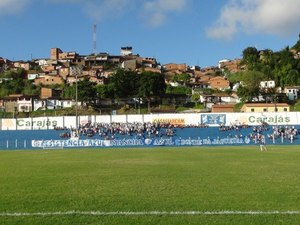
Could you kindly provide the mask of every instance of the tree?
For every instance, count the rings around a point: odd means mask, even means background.
[[[172,79],[173,82],[175,82],[186,85],[190,80],[190,75],[188,74],[182,73],[184,74],[176,74]]]
[[[254,47],[249,47],[243,50],[243,57],[241,61],[242,64],[246,65],[248,70],[252,70],[256,69],[257,65],[259,61],[259,57],[258,50]]]
[[[0,87],[1,87],[1,90],[0,94],[2,98],[3,97],[12,94],[24,94],[24,88],[27,88],[29,83],[28,82],[26,79],[26,71],[23,69],[19,69],[16,71],[12,70],[8,71],[5,72],[0,75],[0,77],[5,78],[7,78],[7,80],[4,80]]]
[[[274,76],[273,71],[275,67],[276,63],[276,60],[275,55],[272,50],[268,49],[264,50],[263,49],[261,56],[261,69],[260,71],[267,75],[268,79],[274,79]]]
[[[64,86],[62,97],[68,99],[74,99],[76,98],[75,94],[76,96],[76,89],[75,85],[70,85],[68,84]]]
[[[96,86],[97,98],[103,99],[104,98],[112,98],[110,97],[114,96],[114,88],[112,83],[105,85],[98,85]]]
[[[78,101],[83,102],[81,103],[86,103],[87,105],[91,105],[94,101],[96,98],[96,83],[90,81],[88,77],[84,77],[84,79],[82,80],[77,81],[77,95]],[[66,85],[64,88],[62,97],[65,98],[69,98],[76,99],[76,83],[75,83],[71,85]]]
[[[96,96],[96,87],[95,89],[96,83],[90,81],[88,77],[84,77],[84,79],[79,81],[78,80],[77,86],[78,100],[82,102],[87,103],[87,105],[94,103]]]
[[[109,81],[113,88],[114,98],[126,98],[133,97],[137,95],[138,88],[138,76],[136,72],[132,71],[127,71],[122,69],[118,69],[112,76]]]
[[[174,86],[168,85],[167,84],[166,93],[169,94],[182,94],[191,95],[192,93],[192,88],[184,86],[172,87]]]
[[[246,101],[251,101],[255,98],[258,98],[261,93],[260,86],[260,82],[266,79],[266,75],[258,71],[245,71],[241,73],[241,84],[238,89],[237,92],[238,95],[244,103]]]
[[[40,86],[36,86],[31,82],[33,81],[28,80],[24,80],[24,87],[22,93],[25,95],[39,95],[41,87],[40,89]]]
[[[298,52],[300,52],[300,33],[298,37],[299,37],[299,38],[297,42],[292,48],[293,49],[297,51]]]
[[[197,107],[199,100],[200,102],[200,94],[199,93],[195,93],[193,94],[192,94],[191,98],[194,103],[195,101],[195,103]]]
[[[151,101],[151,97],[160,96],[164,94],[165,94],[166,86],[165,81],[162,75],[158,73],[151,72],[145,71],[147,72],[142,72],[140,75],[139,82],[138,97],[143,97],[147,99],[148,106],[148,110],[150,113]]]
[[[288,46],[280,51],[276,53],[276,62],[275,67],[273,72],[274,74],[274,78],[277,85],[278,86],[284,87],[287,85],[299,85],[300,79],[299,81],[300,69],[300,65],[299,60],[295,59]]]

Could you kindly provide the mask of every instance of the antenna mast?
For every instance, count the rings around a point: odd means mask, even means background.
[[[94,24],[93,29],[93,52],[96,56],[97,39],[96,36],[97,26],[98,25]]]

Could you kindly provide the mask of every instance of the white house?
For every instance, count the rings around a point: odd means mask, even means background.
[[[235,104],[240,102],[239,98],[235,95],[231,95],[224,93],[217,93],[215,94],[209,94],[211,95],[205,94],[200,94],[200,102],[203,103],[206,108],[212,108],[212,105],[217,104]]]
[[[33,80],[39,77],[39,74],[37,73],[29,73],[28,76],[28,80]]]
[[[293,101],[298,99],[298,93],[300,88],[299,86],[297,87],[286,87],[284,88],[284,92],[287,96],[289,100]]]
[[[123,56],[132,55],[132,47],[128,46],[130,47],[126,46],[128,47],[121,47],[121,50],[120,55]]]
[[[17,98],[17,104],[18,112],[31,112],[33,107],[33,99],[32,97],[24,96],[19,96],[21,97]]]
[[[48,109],[60,109],[61,107],[60,100],[58,99],[53,99],[50,98],[46,99],[46,106],[44,106]]]
[[[75,100],[67,99],[59,99],[49,98],[47,99],[34,99],[33,104],[33,109],[34,111],[38,110],[53,109],[70,108],[76,105],[76,101]],[[78,106],[81,106],[81,102],[78,102]]]
[[[231,61],[228,59],[223,59],[219,61],[218,64],[218,68],[221,69],[223,65],[222,64],[229,62]]]
[[[33,102],[33,111],[36,111],[40,109],[46,109],[44,108],[46,100],[44,99],[34,99]]]
[[[61,99],[60,101],[59,99],[59,104],[61,108],[71,108],[71,107],[76,105],[76,101],[72,100],[65,99]],[[81,105],[80,101],[79,103],[78,101],[78,105]]]
[[[47,65],[47,63],[48,59],[39,59],[35,60],[35,62],[36,63],[40,66]]]
[[[261,81],[260,84],[260,88],[262,89],[275,88],[275,81],[273,80],[269,80],[271,81]]]

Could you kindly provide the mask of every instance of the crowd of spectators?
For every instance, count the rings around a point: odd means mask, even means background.
[[[249,127],[248,125],[243,123],[244,124],[242,124],[238,122],[238,123],[231,124],[227,126],[226,126],[223,124],[220,125],[219,130],[220,131],[233,131],[231,130],[239,131],[244,128],[248,128]]]
[[[273,126],[272,128],[272,132],[269,136],[268,134],[268,138],[273,140],[280,139],[283,141],[285,138],[285,140],[289,140],[292,144],[298,133],[299,135],[297,128],[296,128],[293,126]]]
[[[143,123],[139,122],[125,123],[116,122],[108,123],[95,123],[87,122],[89,123],[79,125],[78,129],[73,128],[59,127],[55,127],[55,131],[56,130],[65,132],[60,133],[60,138],[70,138],[75,132],[79,136],[83,136],[90,137],[99,136],[104,139],[114,139],[117,137],[127,136],[128,137],[143,138],[166,137],[172,137],[176,135],[176,129],[191,128],[207,128],[208,126],[204,124],[200,123],[197,125],[187,125],[185,126],[166,123],[155,123],[147,122]]]
[[[80,125],[78,129],[72,128],[71,129],[58,127],[54,128],[57,130],[63,130],[64,132],[60,133],[60,138],[70,138],[76,136],[94,137],[95,136],[108,140],[123,137],[130,137],[143,139],[148,138],[173,137],[177,135],[177,129],[192,128],[207,128],[208,126],[204,124],[181,126],[183,125],[175,125],[163,123],[153,123],[149,122],[143,123],[139,122],[125,123],[116,122],[108,123],[94,123],[88,122],[88,123]],[[266,123],[262,123],[261,125],[251,127],[246,124],[236,123],[225,126],[222,123],[219,127],[219,132],[231,132],[226,136],[233,137],[242,138],[246,136],[256,143],[260,143],[261,140],[265,135],[275,143],[275,140],[280,138],[281,140],[286,139],[292,142],[298,134],[298,130],[293,126],[274,126],[272,127]]]
[[[277,139],[281,139],[282,144],[284,140],[288,140],[292,143],[297,136],[299,134],[297,129],[293,126],[270,126],[270,125],[266,123],[262,123],[261,125],[251,127],[251,129],[250,133],[245,134],[245,132],[242,132],[242,129],[248,129],[249,127],[248,125],[244,124],[237,123],[235,124],[231,124],[227,126],[223,125],[220,125],[219,129],[220,133],[225,131],[230,132],[228,136],[229,137],[237,137],[241,138],[245,136],[247,136],[255,143],[260,143],[264,140],[265,136],[274,143]]]
[[[119,123],[115,122],[109,123],[99,123],[93,124],[89,122],[83,125],[80,125],[78,129],[72,128],[67,131],[60,134],[60,137],[65,138],[69,138],[76,130],[79,136],[92,137],[97,135],[104,139],[115,139],[116,137],[125,136],[139,138],[164,137],[171,137],[175,135],[177,126],[169,124],[149,123],[151,122],[145,123],[141,123],[137,122],[131,123]],[[62,129],[57,129],[60,130]]]
[[[268,139],[272,141],[274,144],[277,139],[281,139],[282,144],[284,140],[289,140],[292,144],[294,140],[298,134],[298,130],[293,126],[272,126],[272,127],[266,124],[261,125],[263,126],[257,126],[253,127],[253,131],[254,132],[250,133],[250,138],[256,143],[260,143],[263,137],[264,137],[263,133],[269,131],[267,135]]]

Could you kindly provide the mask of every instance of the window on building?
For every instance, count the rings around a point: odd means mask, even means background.
[[[266,112],[267,112],[267,108],[264,108],[263,111]]]
[[[278,108],[276,106],[275,108],[275,112],[278,112]]]
[[[287,112],[287,108],[284,108],[284,112]]]
[[[251,112],[254,112],[255,111],[254,108],[251,108]]]

